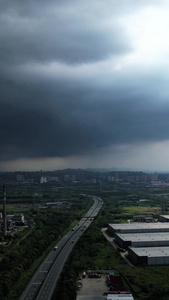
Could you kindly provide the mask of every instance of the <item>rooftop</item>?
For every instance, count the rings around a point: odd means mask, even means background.
[[[138,230],[147,229],[169,229],[169,222],[165,222],[149,223],[137,223],[133,222],[135,223],[118,224],[116,224],[110,223],[109,226],[111,226],[115,231],[124,230],[135,230],[140,229]],[[169,216],[168,217],[169,219]]]
[[[160,257],[169,256],[169,247],[145,247],[147,248],[139,247],[140,248],[134,247],[130,247],[128,248],[135,252],[138,256],[142,256],[155,257]]]
[[[124,241],[131,241],[133,242],[144,241],[142,242],[147,241],[169,241],[169,236],[168,232],[159,232],[157,236],[157,233],[152,232],[153,233],[134,233],[122,234],[118,233],[115,235],[119,237]]]
[[[160,215],[160,216],[165,218],[168,219],[169,219],[169,215]]]

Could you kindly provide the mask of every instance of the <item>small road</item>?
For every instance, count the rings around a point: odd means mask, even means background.
[[[56,250],[52,250],[45,259],[39,268],[34,275],[32,279],[23,293],[19,300],[50,300],[51,298],[64,265],[70,253],[81,235],[90,225],[96,215],[97,215],[103,204],[103,202],[101,198],[93,196],[94,203],[85,216],[81,220],[78,225],[77,225],[69,232],[64,236],[56,246]]]
[[[24,240],[33,230],[32,226],[29,231],[19,240],[21,241],[18,241],[18,242],[14,247],[20,244],[22,240]]]
[[[116,250],[117,250],[118,245],[114,242],[114,238],[109,236],[106,232],[107,228],[103,228],[102,231],[102,232],[105,237]],[[124,251],[126,252],[119,252],[120,254],[127,263],[129,265],[132,267],[134,267],[134,265],[127,259],[128,251]]]

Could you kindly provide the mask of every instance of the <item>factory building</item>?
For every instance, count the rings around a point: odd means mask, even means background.
[[[14,221],[16,225],[25,225],[25,221],[24,216],[23,214],[16,214],[12,216],[12,220]]]
[[[142,233],[136,234],[138,233],[120,234],[115,234],[115,241],[119,246],[123,248],[127,248],[128,246],[139,247],[154,247],[165,246],[169,246],[169,234],[166,232],[159,232],[158,234],[156,233]]]
[[[159,222],[169,222],[169,215],[160,215],[159,218]]]
[[[136,222],[144,222],[148,223],[153,222],[153,216],[151,215],[136,215],[134,216],[133,217],[133,221]]]
[[[128,256],[129,258],[134,264],[139,265],[162,265],[169,265],[169,247],[152,247],[142,248],[129,247],[128,250]]]
[[[114,240],[117,245],[121,248],[123,248],[127,250],[129,260],[133,262],[134,264],[139,265],[169,265],[169,222],[165,221],[168,219],[169,220],[168,216],[160,216],[162,220],[166,222],[148,223],[139,223],[117,224],[108,224],[108,231],[114,235]]]
[[[158,223],[136,223],[118,224],[108,224],[108,230],[111,234],[120,233],[148,233],[153,232],[169,232],[169,223],[165,222],[165,223],[156,222]]]

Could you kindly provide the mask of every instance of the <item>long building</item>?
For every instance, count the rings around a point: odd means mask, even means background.
[[[129,247],[128,250],[128,256],[129,258],[134,264],[139,265],[169,265],[169,247],[150,247],[142,248]]]
[[[118,224],[108,224],[108,231],[113,234],[116,233],[137,233],[160,232],[169,232],[169,222],[161,222],[163,223],[158,222],[156,223],[136,223]]]
[[[115,241],[119,246],[123,248],[127,248],[128,246],[139,247],[154,247],[165,246],[169,246],[169,233],[167,232],[159,232],[158,234],[156,233],[142,233],[136,234],[138,233],[119,234],[115,234]]]

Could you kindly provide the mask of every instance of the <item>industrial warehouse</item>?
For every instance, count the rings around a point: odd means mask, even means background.
[[[158,232],[154,233],[139,233],[119,234],[115,234],[115,241],[119,246],[123,248],[127,248],[128,246],[139,247],[152,247],[165,246],[169,246],[169,233],[165,232],[161,232],[157,233]]]
[[[128,251],[126,254],[129,260],[133,262],[136,265],[169,265],[169,225],[167,216],[162,216],[161,220],[163,220],[166,222],[148,223],[138,223],[116,224],[108,224],[108,231],[112,234],[113,232],[114,237],[114,241],[116,245]]]
[[[137,233],[156,232],[169,232],[169,222],[158,222],[156,223],[136,223],[118,224],[108,224],[108,231],[113,234],[116,233]]]
[[[129,247],[128,249],[128,253],[129,257],[133,262],[134,264],[139,265],[169,265],[169,247],[149,247],[143,248]]]

